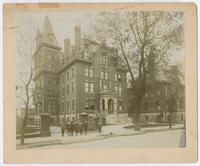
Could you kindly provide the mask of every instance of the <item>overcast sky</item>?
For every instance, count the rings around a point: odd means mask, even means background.
[[[74,27],[76,26],[80,26],[82,31],[82,34],[88,34],[92,31],[90,26],[92,22],[97,21],[95,20],[97,13],[93,12],[94,13],[84,12],[62,12],[40,13],[36,12],[34,13],[17,13],[15,19],[16,17],[16,22],[15,22],[17,26],[24,26],[24,21],[31,15],[35,21],[35,23],[39,28],[41,31],[44,19],[47,14],[48,14],[49,18],[55,34],[58,42],[63,49],[64,39],[67,38],[71,39],[72,43],[74,43]],[[174,63],[178,62],[180,63],[184,63],[184,51],[183,49],[181,50],[172,52],[173,56],[170,58]]]

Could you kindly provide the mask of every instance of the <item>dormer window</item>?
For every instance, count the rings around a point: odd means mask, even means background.
[[[84,52],[83,55],[83,59],[88,60],[89,58],[89,54]]]
[[[101,60],[101,64],[106,65],[108,65],[108,57],[104,56],[102,56]]]

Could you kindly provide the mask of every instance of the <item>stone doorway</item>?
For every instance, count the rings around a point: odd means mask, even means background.
[[[114,112],[114,103],[113,99],[109,99],[108,102],[108,114],[113,114]]]

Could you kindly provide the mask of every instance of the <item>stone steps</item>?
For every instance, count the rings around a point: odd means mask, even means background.
[[[121,124],[130,123],[131,122],[131,118],[128,117],[128,114],[117,114],[119,115],[115,114],[109,114],[111,115],[107,115],[106,118],[106,123],[109,124]]]

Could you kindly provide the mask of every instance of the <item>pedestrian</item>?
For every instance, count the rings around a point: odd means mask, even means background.
[[[79,124],[77,120],[76,120],[74,125],[74,129],[77,137],[79,129]]]
[[[73,116],[73,118],[70,125],[71,136],[73,136],[74,132],[75,123],[74,118]]]
[[[63,122],[61,125],[61,129],[62,137],[64,137],[65,130],[65,126]]]
[[[87,121],[85,120],[83,123],[84,135],[87,135],[88,125]]]
[[[68,127],[69,121],[69,117],[67,117],[67,119],[65,121],[65,127],[66,133],[69,137],[69,125]]]
[[[102,131],[102,125],[101,120],[98,125],[99,133],[103,132]]]
[[[79,124],[79,130],[81,136],[83,133],[83,122],[81,120]]]

